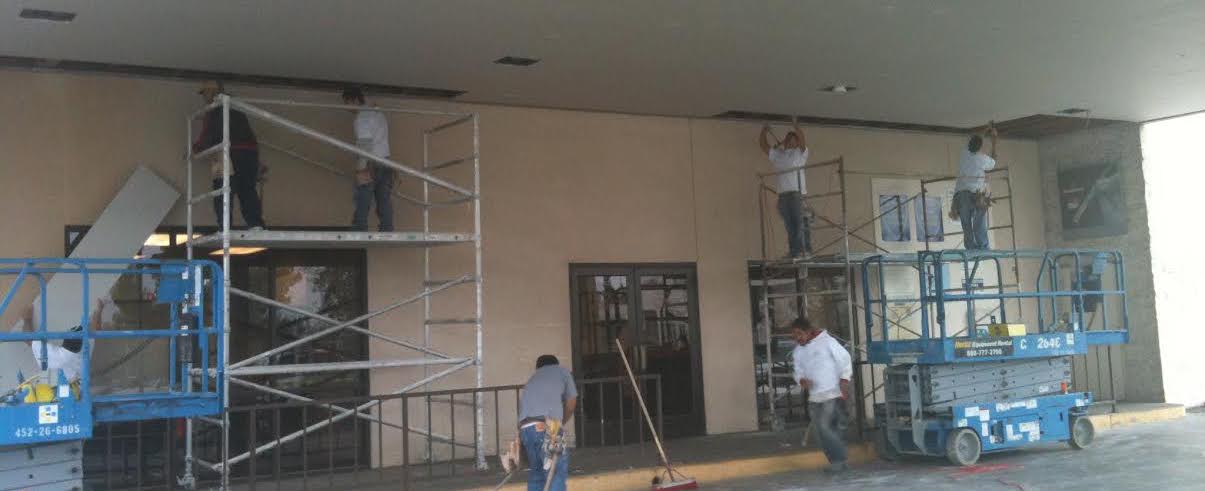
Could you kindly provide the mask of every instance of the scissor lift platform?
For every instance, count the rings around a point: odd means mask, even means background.
[[[42,343],[37,374],[17,374],[18,387],[4,387],[0,397],[0,489],[78,489],[82,489],[82,441],[91,437],[94,423],[219,415],[224,397],[222,354],[226,348],[223,325],[222,274],[219,267],[211,261],[178,261],[40,258],[36,259],[0,259],[0,275],[13,279],[0,304],[0,315],[10,308],[23,283],[36,283],[40,294],[35,325],[29,332],[0,332],[0,343]],[[167,385],[157,390],[133,393],[93,394],[91,367],[94,344],[98,340],[128,340],[133,339],[166,341],[168,365],[162,368],[167,376]],[[154,303],[167,306],[170,313],[168,324],[130,331],[119,324],[115,329],[97,330],[92,324],[91,303],[109,292],[91,292],[90,285],[100,275],[138,275],[152,280],[155,286]],[[75,352],[80,362],[79,378],[68,381],[59,368],[48,365],[46,351],[52,349]],[[81,306],[80,316],[49,311],[48,305],[64,305],[52,296],[70,296],[69,305]],[[78,353],[55,344],[63,340],[79,340]],[[52,275],[56,285],[46,280]]]
[[[1090,392],[1071,392],[1071,356],[1087,354],[1090,346],[1127,343],[1128,339],[1124,271],[1120,252],[1061,250],[1057,251],[1009,251],[1006,256],[1038,259],[1041,265],[1033,290],[1010,292],[972,288],[975,273],[985,261],[994,261],[999,272],[1000,253],[955,251],[921,252],[914,256],[876,256],[863,259],[862,278],[869,357],[870,362],[885,365],[885,400],[873,409],[880,428],[879,454],[888,460],[900,454],[944,456],[956,465],[973,465],[983,453],[1014,449],[1038,442],[1068,442],[1076,449],[1091,445],[1095,432],[1086,410],[1095,400]],[[912,339],[893,338],[885,323],[875,333],[873,309],[880,309],[879,318],[887,318],[887,305],[893,301],[886,296],[884,269],[895,265],[918,276],[921,331]],[[976,305],[983,302],[995,303],[1003,324],[1009,323],[1005,300],[1028,300],[1038,303],[1036,331],[1012,336],[990,336],[974,322]],[[1106,328],[1090,331],[1084,328],[1085,312],[1103,304],[1106,297],[1120,299],[1121,325]],[[965,305],[969,325],[958,331],[947,325],[946,304]],[[963,293],[943,279],[952,263],[963,266]],[[1060,288],[1059,264],[1073,262],[1070,287]],[[1071,306],[1063,315],[1071,322],[1046,322],[1058,316],[1060,299]],[[1101,288],[1101,276],[1111,271],[1115,278],[1116,289]]]

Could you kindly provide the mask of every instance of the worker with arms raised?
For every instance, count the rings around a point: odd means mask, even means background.
[[[572,417],[577,405],[578,392],[571,372],[559,365],[559,361],[554,355],[546,354],[538,357],[535,370],[523,388],[519,406],[520,439],[529,463],[528,491],[566,491],[568,472],[568,452],[561,440],[563,436],[562,428]],[[559,453],[556,458],[548,453]]]
[[[777,174],[777,206],[785,227],[788,240],[789,258],[798,258],[811,253],[810,230],[803,195],[807,192],[804,171],[798,168],[806,165],[809,155],[806,138],[796,119],[793,119],[793,130],[787,133],[783,140],[771,146],[766,137],[772,133],[769,125],[763,126],[759,138],[759,145],[771,162],[775,171],[785,171],[789,169],[798,169],[793,171]]]
[[[988,191],[986,172],[995,168],[998,133],[993,124],[989,124],[986,133],[991,139],[990,153],[983,153],[984,134],[972,134],[967,146],[960,154],[959,173],[955,186],[951,215],[956,215],[962,224],[965,250],[985,250],[989,248],[988,239],[987,210],[991,202]]]
[[[826,457],[831,465],[825,471],[832,472],[841,472],[847,469],[847,449],[844,436],[848,415],[847,405],[850,397],[850,381],[852,377],[852,362],[848,351],[824,329],[814,325],[808,319],[800,317],[792,321],[792,333],[798,344],[793,353],[794,377],[803,388],[809,391],[809,413]]]

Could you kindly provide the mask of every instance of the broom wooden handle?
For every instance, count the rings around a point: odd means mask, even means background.
[[[627,359],[623,346],[619,338],[615,338],[615,343],[618,348],[624,367],[633,386],[640,406],[653,438],[663,463],[672,476],[673,470],[660,441],[656,428],[644,402],[640,387],[637,383],[632,370]]]

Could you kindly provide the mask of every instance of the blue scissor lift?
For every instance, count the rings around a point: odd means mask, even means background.
[[[9,309],[20,311],[26,306],[13,304],[21,285],[36,283],[41,300],[37,302],[37,325],[33,332],[0,332],[0,344],[43,341],[40,372],[11,374],[20,384],[0,389],[0,483],[24,489],[82,489],[82,441],[91,437],[94,423],[194,417],[221,414],[225,393],[222,362],[224,354],[222,272],[212,261],[38,258],[34,259],[0,259],[0,278],[12,281],[0,304],[0,316]],[[156,389],[101,394],[94,391],[91,368],[95,340],[166,340],[168,366],[162,367],[167,383]],[[92,285],[105,275],[140,275],[154,282],[153,303],[168,305],[170,312],[169,324],[132,330],[119,324],[112,329],[94,330],[90,324],[92,299],[107,296],[108,292],[93,292]],[[81,340],[79,380],[70,381],[47,365],[46,346],[70,339]],[[80,305],[81,317],[68,319],[49,310],[54,305],[62,305],[63,296]],[[186,459],[182,483],[192,484],[191,459]]]
[[[1013,449],[1038,442],[1068,442],[1075,448],[1084,448],[1093,441],[1094,429],[1086,411],[1093,402],[1092,392],[1071,392],[1072,356],[1087,354],[1090,346],[1120,344],[1128,342],[1128,313],[1126,308],[1124,264],[1120,252],[1088,250],[992,251],[947,250],[872,256],[862,262],[862,286],[870,363],[885,365],[884,398],[874,409],[879,428],[879,454],[889,460],[901,454],[944,456],[957,465],[972,465],[984,453]],[[919,332],[910,333],[885,321],[875,328],[874,319],[889,319],[889,306],[906,304],[918,306]],[[1004,286],[1002,261],[1015,268],[1030,263],[1037,272],[1036,280],[1026,285]],[[1037,306],[1024,329],[1017,325],[1021,305]],[[911,282],[919,296],[898,297],[901,284]],[[994,272],[997,284],[984,286],[983,277]],[[999,319],[991,326],[981,325],[987,314]],[[897,298],[887,294],[892,284]],[[1009,332],[1010,314],[1014,324]]]

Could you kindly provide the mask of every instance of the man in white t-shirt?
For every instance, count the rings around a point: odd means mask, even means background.
[[[798,124],[797,119],[793,119],[793,131],[788,132],[782,141],[770,146],[767,137],[771,131],[769,125],[763,126],[759,139],[759,145],[772,163],[777,176],[778,209],[783,220],[788,239],[789,257],[796,258],[811,253],[810,233],[808,221],[804,211],[803,195],[806,191],[805,175],[801,167],[806,165],[809,153],[804,133]]]
[[[360,231],[367,230],[368,212],[375,198],[379,226],[378,230],[384,232],[393,231],[393,213],[391,201],[395,172],[392,168],[362,157],[357,161],[356,186],[354,195],[355,209],[352,222],[353,229]],[[357,111],[353,126],[357,147],[378,157],[389,158],[390,154],[388,120],[382,111],[362,109]],[[353,87],[344,90],[342,96],[344,104],[364,106],[366,102],[362,90]]]
[[[967,148],[961,152],[958,177],[955,185],[954,206],[958,213],[963,229],[965,250],[984,250],[989,249],[987,217],[987,208],[989,204],[986,172],[996,167],[995,161],[998,132],[990,123],[986,134],[991,137],[991,147],[988,155],[983,152],[983,135],[977,134],[971,136]]]
[[[74,383],[79,379],[82,369],[82,341],[78,339],[63,339],[60,345],[45,343],[47,370],[60,370],[69,383]],[[102,326],[102,318],[105,305],[104,300],[98,300],[96,307],[92,311],[89,323],[91,330],[100,330]],[[25,312],[21,322],[21,329],[25,332],[36,332],[32,305]],[[44,341],[36,340],[29,343],[35,359],[40,365],[43,361],[42,353]],[[70,329],[74,332],[82,331],[80,325]],[[57,379],[46,383],[57,384]]]

